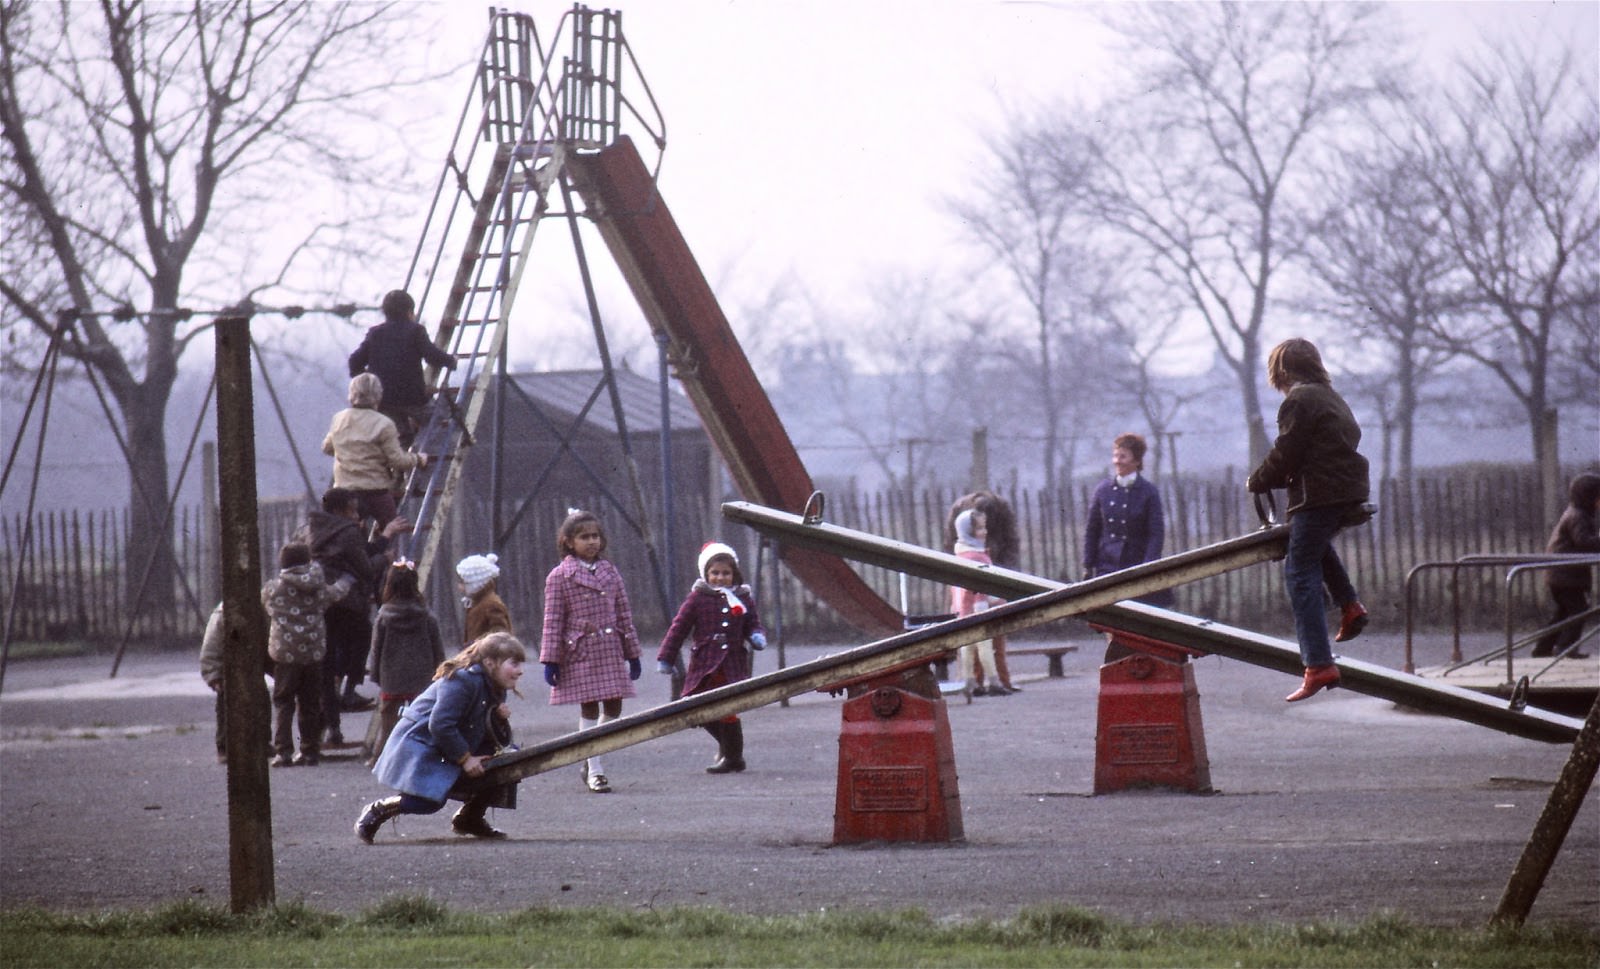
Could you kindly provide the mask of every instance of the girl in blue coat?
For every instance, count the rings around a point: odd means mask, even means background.
[[[691,652],[685,676],[683,695],[694,695],[749,678],[751,671],[750,655],[745,646],[746,639],[756,651],[765,647],[766,640],[751,590],[743,582],[733,548],[714,541],[704,546],[698,558],[700,574],[664,637],[658,652],[658,672],[671,675],[684,641],[692,636]],[[733,715],[703,726],[719,744],[719,758],[705,770],[714,774],[744,771],[742,722]]]
[[[485,761],[509,734],[509,711],[505,703],[507,692],[515,692],[527,656],[522,643],[507,632],[490,632],[438,667],[431,684],[405,708],[372,773],[381,781],[401,793],[368,804],[355,824],[356,835],[369,845],[384,822],[400,814],[430,814],[438,812],[451,797],[466,802],[452,819],[452,830],[457,834],[483,838],[505,838],[484,816],[489,806],[514,807],[514,785],[483,788],[470,783],[485,773]]]

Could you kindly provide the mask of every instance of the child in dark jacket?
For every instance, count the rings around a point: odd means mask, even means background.
[[[375,763],[397,722],[404,705],[418,696],[431,683],[433,671],[446,660],[438,624],[420,592],[418,575],[414,564],[407,559],[392,563],[386,574],[382,599],[374,627],[367,670],[379,688],[378,732],[371,753],[371,763]]]
[[[765,647],[766,639],[750,587],[743,582],[735,551],[725,544],[714,542],[704,545],[698,560],[700,574],[665,635],[658,652],[658,673],[671,675],[683,642],[692,635],[691,654],[685,677],[684,696],[689,696],[748,679],[751,674],[751,657],[745,646],[746,639],[755,651]],[[703,726],[719,744],[718,758],[705,771],[716,774],[745,771],[743,725],[736,714]]]
[[[1576,476],[1569,485],[1569,503],[1554,528],[1547,545],[1547,552],[1559,554],[1600,553],[1600,475],[1587,473]],[[1589,591],[1593,582],[1593,568],[1585,565],[1569,565],[1550,569],[1546,573],[1546,581],[1556,609],[1548,624],[1553,626],[1587,611],[1589,607]],[[1564,654],[1570,658],[1587,658],[1587,654],[1570,650],[1582,639],[1583,621],[1574,621],[1541,637],[1531,654],[1536,658]]]
[[[320,760],[322,721],[322,668],[327,648],[323,611],[349,591],[355,579],[347,574],[331,585],[326,584],[321,566],[313,562],[309,546],[291,541],[279,551],[279,574],[265,583],[260,594],[269,618],[268,653],[274,667],[272,699],[276,717],[273,745],[276,754],[271,763],[274,768],[294,765],[315,766]],[[293,729],[297,714],[300,733],[300,755],[295,758]]]

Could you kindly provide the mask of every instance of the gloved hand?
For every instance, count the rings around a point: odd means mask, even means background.
[[[628,660],[629,676],[630,680],[636,680],[641,676],[642,670],[641,658],[635,657]]]
[[[543,676],[545,681],[549,686],[554,687],[558,685],[559,677],[559,664],[555,663],[543,663]]]
[[[753,633],[748,637],[751,647],[755,650],[763,650],[767,644],[766,636],[762,632],[758,631]]]
[[[657,673],[664,675],[672,675],[675,671],[673,665],[666,661],[662,660],[657,662]]]

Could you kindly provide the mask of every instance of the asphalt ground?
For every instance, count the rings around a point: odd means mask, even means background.
[[[520,809],[491,815],[511,838],[495,843],[453,837],[445,814],[390,822],[371,847],[357,841],[351,827],[363,803],[387,793],[352,755],[270,772],[276,897],[354,913],[393,895],[428,895],[451,907],[502,912],[534,906],[712,906],[751,913],[919,909],[940,917],[1008,916],[1030,906],[1069,904],[1126,920],[1225,923],[1351,921],[1386,912],[1427,924],[1478,925],[1493,912],[1571,748],[1513,737],[1339,690],[1290,706],[1281,699],[1296,684],[1290,677],[1213,656],[1195,662],[1212,794],[1153,791],[1093,795],[1100,641],[1068,629],[1084,649],[1065,658],[1066,678],[1045,679],[1045,657],[1014,659],[1020,694],[949,704],[965,840],[946,844],[831,845],[842,700],[815,693],[745,714],[748,772],[707,776],[714,745],[702,730],[689,730],[605,756],[614,794],[590,794],[573,766],[530,778],[520,785]],[[107,656],[11,662],[0,698],[0,903],[73,911],[152,907],[188,898],[225,906],[229,898],[225,767],[214,760],[212,703],[188,650],[130,656],[111,680]],[[1592,788],[1532,911],[1530,922],[1600,923],[1600,798]],[[524,743],[551,738],[577,726],[573,707],[551,707],[540,683],[513,702],[515,732]],[[1399,643],[1372,631],[1345,647],[1348,656],[1399,667]],[[667,679],[647,670],[629,713],[666,699]],[[824,647],[789,647],[789,662],[811,659]],[[367,714],[346,715],[345,734],[359,736]],[[757,671],[773,668],[770,649],[758,659]]]

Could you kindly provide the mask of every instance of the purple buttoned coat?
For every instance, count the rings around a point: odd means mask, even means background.
[[[641,650],[622,576],[611,562],[599,558],[592,572],[576,556],[568,555],[546,577],[540,662],[560,664],[559,684],[551,689],[551,704],[583,703],[636,696],[626,660],[640,658]]]
[[[698,693],[701,682],[720,668],[729,683],[747,680],[751,673],[750,654],[744,643],[753,633],[764,632],[749,586],[740,584],[734,591],[746,610],[740,615],[733,615],[725,595],[700,578],[680,607],[661,643],[657,658],[659,662],[675,663],[683,643],[692,634],[691,653],[685,675],[683,695]]]

